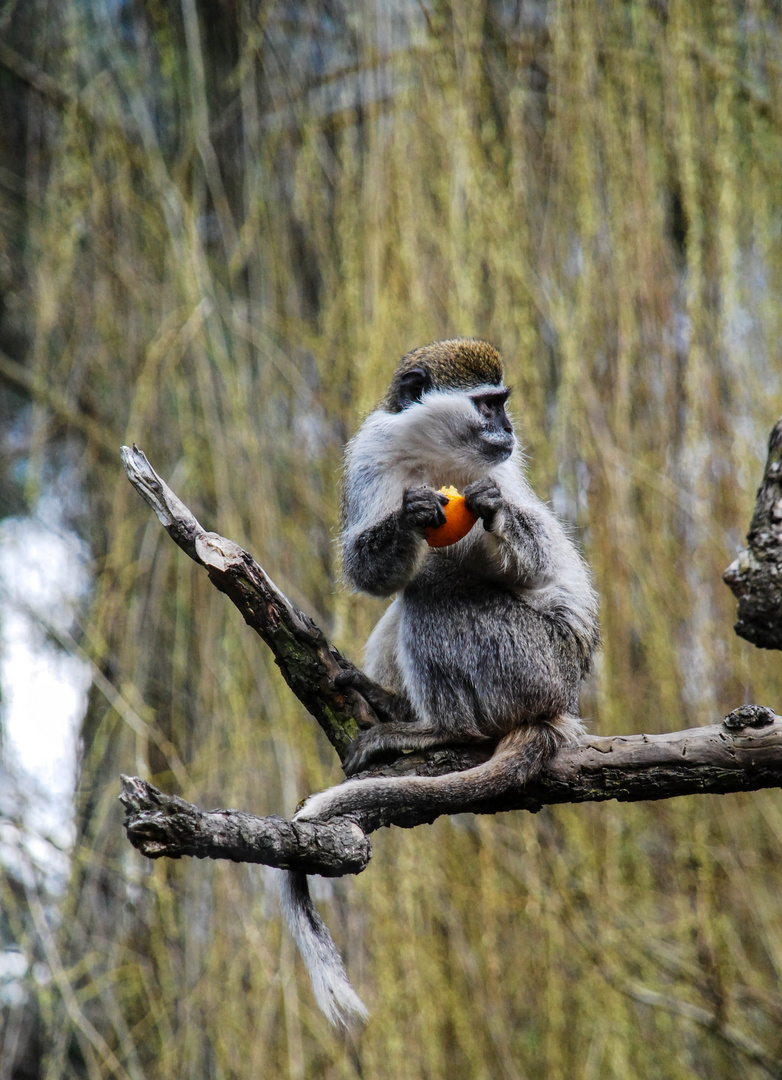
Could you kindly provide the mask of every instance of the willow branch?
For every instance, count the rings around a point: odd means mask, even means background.
[[[81,431],[102,454],[111,455],[111,460],[115,461],[116,441],[108,427],[81,411],[57,387],[30,368],[16,361],[0,349],[0,379],[15,386],[28,394],[31,399],[46,406],[58,417],[77,430]]]

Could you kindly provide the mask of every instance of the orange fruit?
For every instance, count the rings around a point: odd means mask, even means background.
[[[427,529],[425,536],[427,543],[432,547],[444,547],[455,543],[464,537],[470,530],[478,519],[478,515],[470,511],[466,506],[464,498],[455,487],[449,486],[440,489],[441,493],[448,497],[448,502],[443,509],[447,520],[440,526]]]

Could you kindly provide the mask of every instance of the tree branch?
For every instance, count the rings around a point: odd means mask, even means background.
[[[370,681],[333,647],[313,621],[282,593],[250,555],[234,542],[204,529],[192,513],[156,473],[143,453],[135,445],[131,448],[121,447],[121,456],[126,473],[132,485],[152,508],[175,543],[195,561],[206,569],[213,584],[231,599],[247,622],[270,647],[286,681],[293,692],[317,720],[342,760],[358,729],[378,722],[378,704],[373,708],[356,686],[346,684],[351,678],[361,684]],[[379,701],[385,692],[377,686]]]
[[[302,822],[291,822],[279,817],[258,817],[231,809],[217,809],[205,812],[175,795],[166,795],[144,780],[123,776],[120,799],[126,810],[125,828],[130,842],[149,858],[191,856],[262,864],[330,876],[359,873],[368,864],[372,852],[370,840],[357,825],[345,817],[320,825]]]
[[[409,827],[430,822],[442,814],[467,811],[489,813],[523,808],[536,813],[543,805],[607,800],[632,801],[667,798],[696,793],[722,794],[782,785],[782,718],[759,706],[745,706],[726,717],[722,724],[665,734],[604,737],[590,736],[579,745],[562,749],[533,783],[485,803],[391,813],[382,808],[324,822],[292,823],[277,817],[259,818],[233,810],[203,812],[178,797],[165,795],[144,781],[124,776],[121,800],[126,809],[125,826],[131,843],[149,857],[192,855],[255,862],[330,876],[362,872],[372,854],[366,834],[388,824]],[[367,771],[361,776],[440,775],[478,763],[475,751],[456,750],[406,756],[396,763]]]
[[[579,744],[561,750],[534,782],[483,803],[445,805],[419,810],[392,810],[382,807],[323,822],[290,822],[278,817],[260,818],[234,810],[202,811],[178,797],[165,795],[141,779],[124,777],[121,799],[126,809],[125,825],[130,842],[150,858],[190,855],[261,863],[330,876],[362,872],[371,857],[370,833],[383,826],[415,827],[448,813],[470,812],[489,813],[519,809],[537,812],[543,805],[607,800],[638,801],[698,793],[720,794],[782,786],[782,719],[761,706],[741,706],[717,725],[664,734],[584,738]],[[390,695],[342,657],[312,620],[286,598],[249,554],[232,541],[204,530],[190,511],[153,470],[143,452],[122,447],[122,459],[129,480],[153,509],[173,540],[209,573],[211,581],[235,603],[248,623],[270,647],[288,685],[319,722],[342,759],[357,730],[384,718]],[[373,767],[359,776],[436,776],[473,767],[490,757],[491,749],[455,747],[404,755],[388,764]],[[782,556],[778,523],[775,548],[762,521],[776,521],[780,479],[770,460],[749,537],[764,546],[768,558]],[[772,452],[778,455],[782,437],[782,420],[771,439]]]
[[[743,548],[724,573],[723,578],[739,601],[737,622],[734,627],[737,634],[761,648],[782,649],[782,417],[770,434],[767,460],[747,538],[747,547]]]

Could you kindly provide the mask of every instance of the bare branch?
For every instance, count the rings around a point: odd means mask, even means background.
[[[768,456],[747,538],[747,547],[742,549],[724,573],[723,578],[739,601],[737,622],[734,627],[736,633],[761,648],[782,649],[782,417],[774,427],[769,439]]]
[[[291,822],[279,817],[258,817],[231,809],[217,809],[205,812],[175,795],[166,795],[144,780],[123,776],[120,799],[126,810],[125,828],[130,842],[148,858],[191,856],[262,864],[330,876],[360,873],[371,859],[371,843],[360,827],[345,817],[318,825],[302,822]]]
[[[519,809],[537,812],[543,805],[606,800],[633,801],[667,798],[696,793],[718,794],[782,786],[782,719],[763,707],[747,706],[730,714],[723,724],[664,734],[585,738],[581,744],[561,750],[534,782],[491,801],[473,805],[440,806],[423,811],[388,812],[382,808],[324,822],[292,823],[276,817],[260,818],[228,809],[205,813],[176,796],[165,796],[146,782],[124,777],[121,799],[126,808],[125,826],[131,843],[149,857],[190,855],[257,862],[331,876],[361,872],[372,854],[366,834],[388,824],[409,827],[429,822],[442,814],[466,811],[488,813]],[[393,764],[368,771],[361,776],[440,775],[477,764],[486,754],[456,749],[405,756]]]
[[[203,529],[192,513],[152,468],[144,453],[135,446],[121,448],[123,466],[132,485],[152,508],[171,537],[193,560],[205,567],[213,584],[228,596],[241,612],[245,620],[269,646],[289,687],[320,724],[342,760],[358,729],[377,722],[377,701],[374,708],[357,687],[370,681],[330,644],[320,628],[282,593],[250,555],[234,542]],[[385,692],[377,686],[377,699],[381,701]]]

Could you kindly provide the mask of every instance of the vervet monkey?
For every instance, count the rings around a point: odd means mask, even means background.
[[[561,745],[580,736],[579,689],[598,641],[597,600],[587,567],[571,539],[548,507],[533,492],[523,472],[523,459],[504,405],[508,397],[500,355],[486,342],[454,338],[417,349],[402,357],[385,398],[346,447],[343,487],[341,548],[345,578],[357,589],[378,596],[397,594],[369,637],[365,654],[365,673],[394,695],[407,718],[378,724],[357,737],[345,762],[348,774],[363,768],[378,754],[453,744],[496,743],[491,759],[474,768],[437,777],[369,778],[349,781],[307,799],[294,820],[322,820],[378,806],[454,811],[528,782]],[[328,931],[312,905],[304,874],[286,873],[283,894],[285,914],[309,970],[318,1003],[332,1022],[346,1024],[352,1016],[364,1017],[367,1011],[353,990]],[[424,533],[445,521],[441,486],[456,486],[479,520],[465,537],[449,547],[429,548]]]

